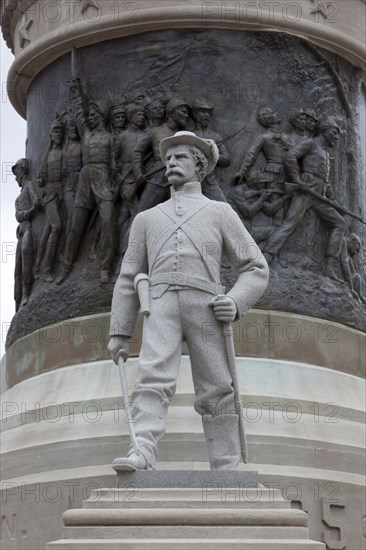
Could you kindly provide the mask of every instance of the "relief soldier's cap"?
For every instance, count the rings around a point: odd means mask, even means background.
[[[190,106],[185,100],[181,98],[173,97],[168,102],[166,106],[166,110],[169,115],[174,109],[178,107],[185,106],[188,108],[190,108]]]
[[[214,106],[212,104],[205,100],[195,100],[192,104],[192,110],[208,110],[212,111],[214,108]]]
[[[303,114],[306,114],[306,112],[303,108],[299,107],[295,108],[292,108],[290,111],[290,121],[297,118],[299,116]]]
[[[340,131],[340,127],[338,122],[336,118],[333,116],[323,115],[319,121],[318,125],[320,130],[333,127],[337,129],[339,133]]]
[[[57,114],[56,118],[52,124],[51,129],[51,133],[54,129],[58,128],[60,128],[64,129],[65,127],[65,125],[60,116]]]
[[[171,146],[182,145],[194,146],[200,150],[208,160],[207,173],[208,175],[214,170],[219,158],[219,150],[214,140],[201,138],[197,136],[192,132],[186,131],[181,131],[170,137],[163,139],[160,143],[160,155],[163,162],[165,162],[166,153]]]
[[[127,110],[127,105],[123,103],[114,103],[116,104],[112,104],[110,108],[110,114],[113,115],[114,115],[118,113],[126,114]]]
[[[25,171],[28,171],[29,166],[28,159],[26,158],[20,158],[11,168],[13,173],[15,176],[18,169],[19,168],[23,167]]]
[[[314,109],[310,108],[306,108],[304,111],[306,115],[312,118],[316,121],[318,121],[319,120],[316,114]]]

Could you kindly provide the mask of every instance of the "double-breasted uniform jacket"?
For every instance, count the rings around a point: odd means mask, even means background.
[[[230,205],[225,203],[211,200],[202,195],[200,182],[192,182],[184,185],[182,192],[173,190],[169,200],[137,215],[131,227],[128,249],[122,263],[121,271],[116,283],[113,296],[110,335],[133,336],[139,308],[138,296],[134,288],[134,277],[140,273],[145,273],[159,282],[159,292],[154,294],[156,298],[168,289],[185,287],[185,276],[189,281],[187,286],[194,286],[195,277],[200,284],[196,288],[204,287],[206,282],[209,289],[220,288],[220,272],[222,256],[225,252],[238,272],[238,280],[228,294],[237,304],[238,317],[242,317],[264,292],[268,283],[268,266],[260,250]]]

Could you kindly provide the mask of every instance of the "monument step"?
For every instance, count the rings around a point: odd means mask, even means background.
[[[207,509],[222,507],[228,508],[255,509],[262,509],[270,507],[272,509],[290,509],[290,501],[284,500],[279,490],[267,489],[263,487],[252,488],[242,487],[211,486],[191,489],[180,488],[162,489],[148,489],[132,486],[130,488],[120,489],[100,489],[92,491],[90,498],[83,502],[82,508],[87,509],[152,508],[159,509],[175,508],[194,509],[203,507]]]
[[[161,509],[141,508],[127,509],[123,508],[113,509],[75,509],[66,511],[63,517],[65,526],[89,526],[150,525],[171,525],[175,526],[182,525],[204,525],[208,526],[215,525],[241,525],[274,526],[278,525],[285,526],[296,526],[306,527],[308,519],[305,511],[293,509],[262,509],[227,509],[223,506],[204,510],[201,503],[201,508],[189,509],[177,508]]]
[[[150,540],[133,538],[135,539],[127,539],[95,540],[91,539],[77,540],[73,539],[61,540],[47,544],[46,550],[156,550],[324,550],[324,545],[318,542],[306,540],[286,540],[282,539],[272,540],[256,539],[258,540],[242,540],[225,538],[219,539],[186,539],[183,541],[175,539],[160,539]]]
[[[160,540],[171,539],[177,540],[196,539],[213,540],[226,538],[236,540],[255,540],[259,539],[268,540],[309,540],[309,533],[308,529],[304,527],[270,526],[231,526],[227,525],[205,526],[191,526],[181,525],[173,526],[165,525],[155,526],[138,525],[134,526],[107,526],[93,527],[89,526],[71,527],[65,527],[63,531],[63,539],[83,540],[92,538],[96,540],[113,539],[130,539],[137,538],[143,540]]]

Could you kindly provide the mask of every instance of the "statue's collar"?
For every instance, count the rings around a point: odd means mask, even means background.
[[[184,184],[179,190],[175,190],[173,186],[171,186],[171,197],[173,197],[179,195],[202,195],[202,191],[201,184],[200,182],[191,182]]]

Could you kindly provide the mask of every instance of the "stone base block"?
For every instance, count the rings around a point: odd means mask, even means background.
[[[214,486],[202,483],[200,488],[140,488],[138,492],[132,487],[105,489],[93,492],[88,500],[84,501],[82,509],[73,509],[64,513],[63,539],[47,544],[46,550],[79,549],[117,550],[160,549],[191,550],[198,549],[285,550],[325,550],[325,544],[309,540],[308,517],[302,510],[292,509],[290,503],[284,500],[279,490],[266,489],[262,486],[250,487],[242,485],[227,487],[225,492],[216,490]]]
[[[135,487],[147,489],[148,488],[158,488],[162,489],[177,488],[196,488],[208,490],[218,488],[233,487],[239,489],[258,486],[258,471],[251,471],[215,470],[217,471],[205,470],[142,470],[128,473],[123,471],[118,471],[118,467],[114,467],[117,472],[117,483],[119,488],[128,488]]]

